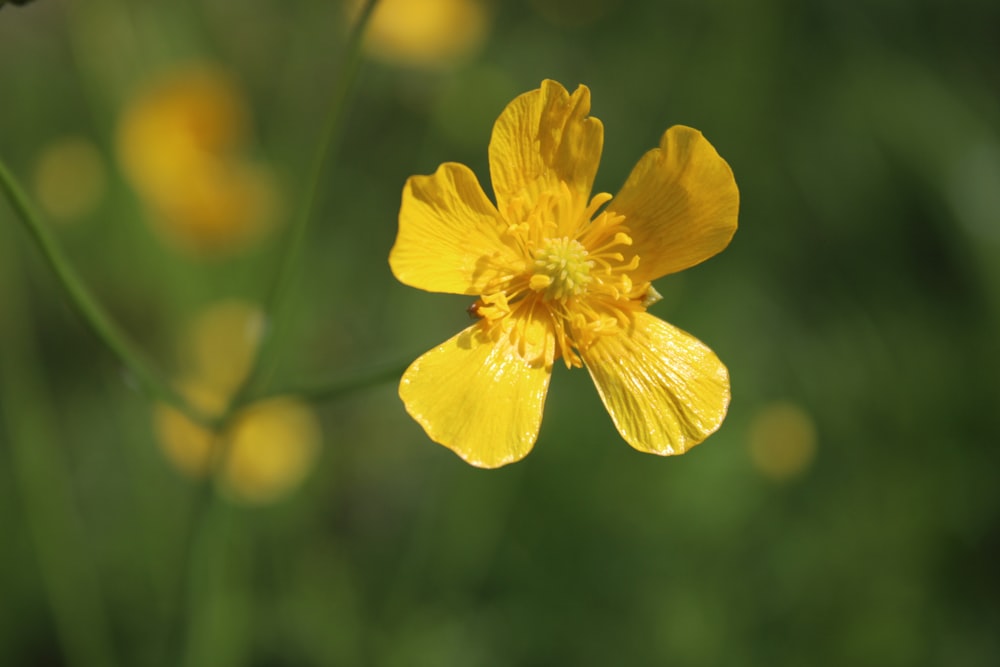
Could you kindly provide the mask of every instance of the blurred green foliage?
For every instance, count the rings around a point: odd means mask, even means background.
[[[1000,448],[998,321],[1000,306],[1000,5],[985,0],[756,2],[514,0],[494,3],[489,37],[478,53],[453,67],[427,72],[368,60],[361,73],[335,164],[328,169],[298,282],[293,343],[282,355],[279,383],[330,378],[369,366],[413,358],[465,326],[467,299],[420,293],[395,282],[386,265],[403,181],[447,161],[465,162],[487,183],[486,148],[492,122],[509,100],[547,78],[588,85],[607,140],[596,188],[613,192],[669,124],[700,128],[732,166],[742,193],[741,227],[729,249],[702,266],[656,283],[666,298],[652,311],[706,341],[731,368],[734,403],[721,431],[684,457],[661,459],[636,453],[619,439],[585,373],[557,369],[538,445],[525,461],[497,471],[475,470],[424,437],[388,385],[317,406],[324,423],[324,453],[303,487],[280,503],[256,509],[217,503],[192,545],[194,568],[182,569],[197,488],[168,465],[154,441],[148,404],[75,316],[8,207],[0,203],[0,665],[175,664],[168,627],[174,590],[188,591],[187,665],[286,665],[993,665],[1000,659]],[[212,60],[233,72],[249,94],[258,154],[278,171],[286,199],[294,203],[323,119],[347,28],[339,3],[267,0],[187,2],[41,1],[0,11],[0,155],[30,186],[41,149],[67,134],[92,139],[108,172],[107,190],[91,213],[55,231],[92,289],[167,373],[175,372],[178,332],[201,306],[223,298],[265,299],[281,244],[281,231],[248,253],[221,261],[194,260],[162,244],[143,221],[145,211],[121,176],[114,152],[115,125],[130,92],[160,67],[194,58]],[[796,406],[816,428],[815,457],[781,480],[762,473],[748,445],[760,413],[778,401]]]

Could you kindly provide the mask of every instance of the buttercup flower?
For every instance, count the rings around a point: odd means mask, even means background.
[[[642,156],[617,195],[590,193],[603,145],[603,125],[589,115],[590,92],[582,85],[571,95],[558,83],[546,80],[540,88],[517,97],[496,121],[489,147],[489,162],[496,204],[490,201],[470,169],[458,163],[443,163],[433,175],[411,177],[404,186],[396,241],[389,260],[397,280],[422,290],[477,296],[469,311],[476,323],[416,360],[404,374],[398,391],[408,411],[433,440],[448,447],[471,464],[492,469],[523,458],[536,441],[554,361],[561,358],[569,368],[586,366],[618,431],[630,445],[641,451],[665,455],[682,453],[714,432],[724,419],[730,398],[728,370],[708,347],[687,333],[645,312],[659,297],[650,281],[700,263],[725,248],[736,230],[739,194],[730,168],[699,131],[678,125],[666,131],[658,147]]]

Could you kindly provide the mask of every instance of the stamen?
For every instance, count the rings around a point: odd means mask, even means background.
[[[596,216],[597,210],[612,199],[613,195],[606,193],[599,193],[593,196],[585,212],[585,220],[591,220]]]
[[[483,296],[469,308],[470,316],[481,318],[493,335],[505,337],[523,357],[549,364],[561,356],[568,367],[582,366],[581,354],[599,338],[629,326],[635,313],[646,308],[659,297],[648,283],[634,284],[630,276],[639,266],[640,258],[631,248],[634,244],[623,216],[606,210],[599,212],[613,197],[607,193],[597,193],[585,205],[568,184],[561,181],[557,187],[535,195],[510,198],[502,212],[506,225],[502,238],[509,251],[483,262],[483,271],[495,272],[487,282]]]

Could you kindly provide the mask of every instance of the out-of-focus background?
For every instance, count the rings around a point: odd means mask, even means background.
[[[595,665],[995,665],[1000,658],[1000,354],[997,343],[1000,295],[1000,5],[985,0],[814,2],[563,0],[385,0],[374,20],[335,162],[326,171],[290,311],[293,321],[274,385],[320,381],[414,358],[467,325],[467,299],[423,293],[397,284],[387,267],[402,183],[448,160],[470,164],[488,189],[487,146],[492,123],[508,101],[547,78],[588,85],[606,132],[597,189],[615,192],[636,160],[674,123],[698,127],[731,164],[742,192],[740,228],[728,250],[695,268],[655,283],[665,298],[652,312],[705,340],[729,366],[734,386],[730,415],[718,433],[683,457],[663,459],[634,452],[618,437],[585,372],[556,368],[538,445],[525,461],[493,472],[474,469],[428,439],[402,408],[393,382],[318,404],[287,398],[257,408],[205,518],[196,516],[207,436],[174,411],[150,403],[76,316],[9,206],[0,202],[0,665],[420,666]],[[88,285],[148,354],[192,401],[211,410],[238,386],[267,315],[261,313],[336,83],[353,8],[334,1],[39,1],[0,9],[0,155],[24,185]]]

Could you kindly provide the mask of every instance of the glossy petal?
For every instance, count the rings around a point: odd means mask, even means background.
[[[621,190],[608,205],[607,210],[622,215],[633,239],[632,252],[640,257],[639,267],[631,276],[634,283],[648,281],[695,265],[719,252],[727,246],[736,230],[739,201],[739,194],[731,169],[699,131],[683,126],[674,126],[664,134],[659,147],[646,153],[635,167]]]
[[[647,313],[635,314],[634,324],[626,333],[601,337],[581,355],[620,434],[633,447],[641,451],[664,455],[679,454],[702,441],[720,427],[727,411],[730,398],[728,370],[708,347],[685,332]]]
[[[532,449],[538,434],[552,367],[543,363],[526,361],[506,337],[489,337],[481,321],[417,359],[403,375],[399,392],[408,412],[425,430],[431,439],[451,449],[470,464],[485,468],[495,468],[521,459]]]
[[[504,213],[516,197],[530,204],[537,202],[542,192],[560,192],[563,183],[568,186],[577,210],[582,211],[588,201],[602,151],[603,127],[599,119],[587,117],[590,107],[590,90],[581,84],[571,96],[557,81],[545,80],[539,89],[521,95],[509,104],[495,123],[489,147],[490,172],[499,210]]]
[[[482,294],[486,284],[495,277],[509,261],[504,255],[511,250],[501,242],[496,209],[484,193],[475,176],[469,168],[457,163],[445,163],[431,176],[411,176],[404,188],[400,212],[398,234],[389,259],[393,274],[403,283],[427,291],[474,295]]]

